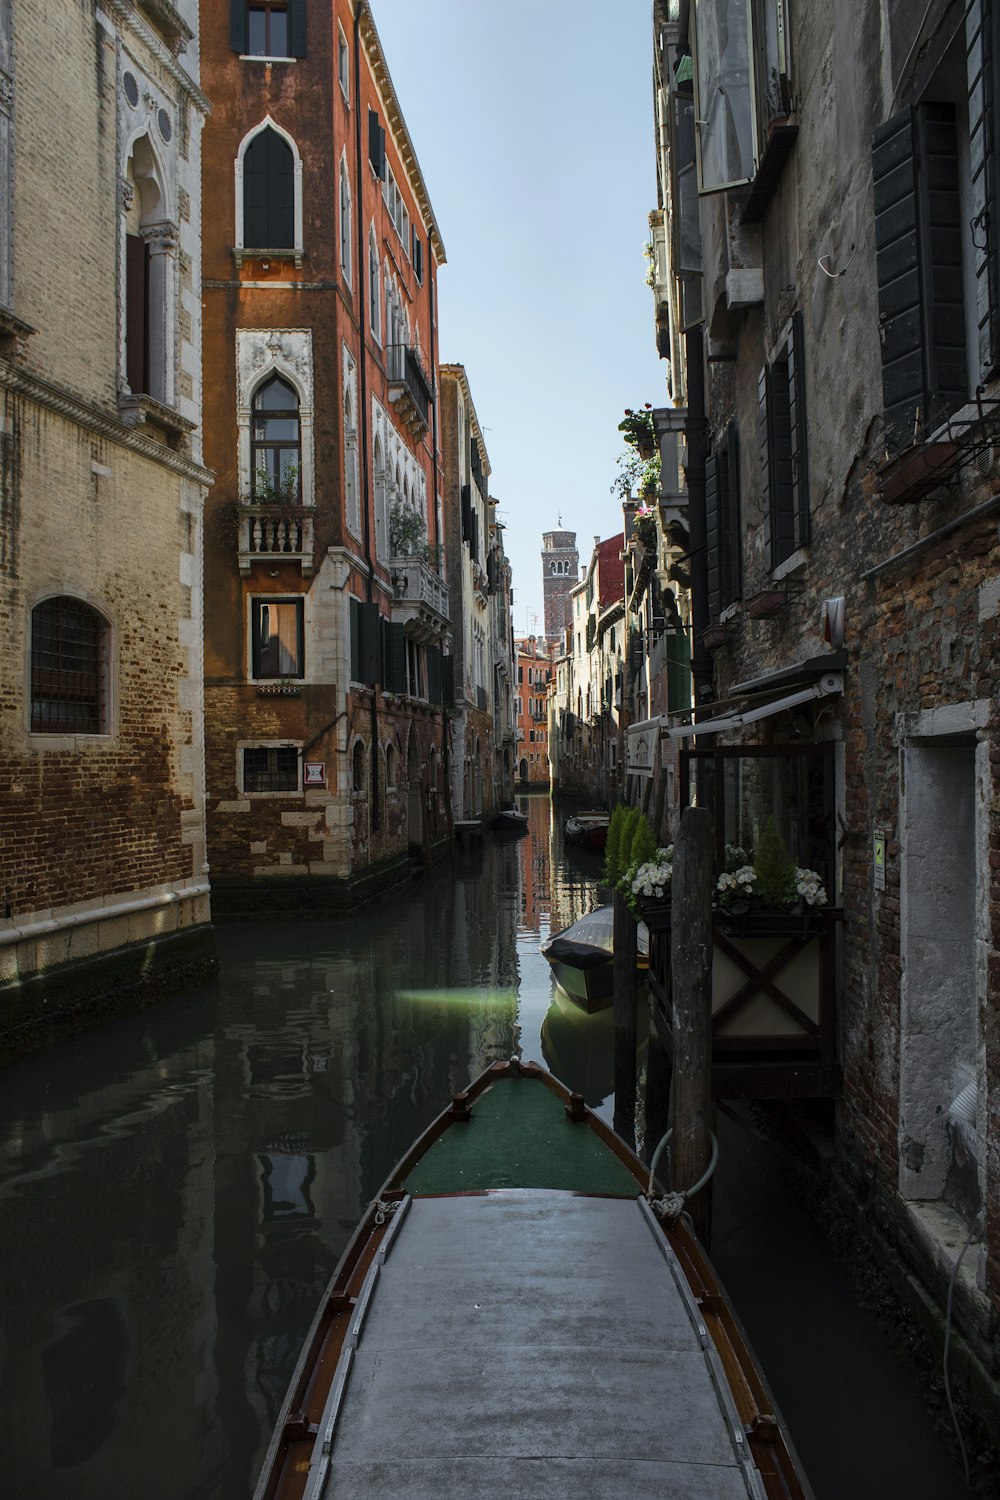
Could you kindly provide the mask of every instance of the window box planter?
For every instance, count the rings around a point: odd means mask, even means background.
[[[711,650],[725,645],[729,638],[729,626],[723,622],[709,627],[702,633],[702,643],[706,649]]]
[[[748,617],[754,619],[764,619],[776,617],[786,608],[789,602],[789,590],[782,585],[762,590],[752,596],[746,601],[745,610]]]
[[[637,897],[637,903],[642,920],[651,934],[656,933],[670,933],[672,904],[669,900],[657,900],[649,898]]]
[[[807,938],[821,934],[825,926],[823,912],[809,908],[801,912],[755,909],[739,912],[722,908],[715,908],[715,919],[726,936],[741,938],[755,937],[786,936]]]

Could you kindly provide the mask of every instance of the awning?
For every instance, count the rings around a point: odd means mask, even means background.
[[[688,738],[697,735],[729,731],[791,709],[809,701],[841,693],[843,689],[843,675],[838,672],[826,672],[816,682],[805,688],[738,712],[729,713],[713,719],[704,719],[687,725],[671,726],[664,720],[660,720],[662,731],[672,740]]]

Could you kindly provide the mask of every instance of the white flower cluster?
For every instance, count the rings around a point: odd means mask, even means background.
[[[801,868],[796,868],[796,891],[800,898],[810,907],[821,907],[827,905],[827,895],[819,875],[812,870]]]
[[[662,899],[668,894],[672,878],[673,844],[665,848],[659,848],[654,859],[640,866],[631,880],[631,890],[633,895],[658,899]]]
[[[719,876],[716,885],[716,890],[721,900],[725,901],[755,894],[757,875],[753,865],[746,864],[731,872],[725,872]]]

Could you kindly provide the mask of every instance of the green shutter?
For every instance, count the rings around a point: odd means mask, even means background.
[[[720,519],[723,545],[721,550],[722,572],[722,608],[738,599],[742,592],[742,546],[740,513],[738,445],[736,423],[731,421],[727,430],[725,445],[720,455],[719,477]]]
[[[242,55],[246,54],[247,44],[247,7],[246,0],[230,0],[231,46],[234,51]]]
[[[303,58],[306,54],[306,0],[288,0],[288,51],[290,56]]]
[[[378,606],[374,603],[364,603],[359,605],[360,673],[358,680],[368,685],[374,686],[379,679],[380,657],[380,619]]]
[[[349,604],[350,646],[350,676],[353,683],[361,680],[360,671],[360,604],[358,600],[350,597]]]
[[[809,495],[808,443],[807,411],[805,393],[804,320],[800,310],[793,315],[788,354],[788,386],[792,471],[791,478],[793,529],[793,549],[808,545],[811,533]]]
[[[406,643],[403,624],[396,622],[385,621],[383,639],[383,663],[382,682],[386,691],[402,695],[407,691],[406,674]]]
[[[705,470],[706,532],[706,548],[708,607],[709,620],[714,621],[721,611],[721,543],[718,472],[718,456],[714,453],[706,459]]]
[[[427,663],[428,700],[432,705],[439,706],[443,701],[442,648],[438,645],[427,647],[426,659]]]

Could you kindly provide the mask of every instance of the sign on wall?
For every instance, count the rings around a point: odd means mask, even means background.
[[[325,786],[326,782],[325,769],[325,762],[305,762],[303,768],[303,786]]]
[[[653,719],[630,726],[627,733],[626,760],[626,773],[651,778],[656,762],[656,755],[659,732],[659,719]]]
[[[873,857],[874,889],[884,891],[886,887],[885,882],[885,834],[879,830],[875,830],[873,834]]]

